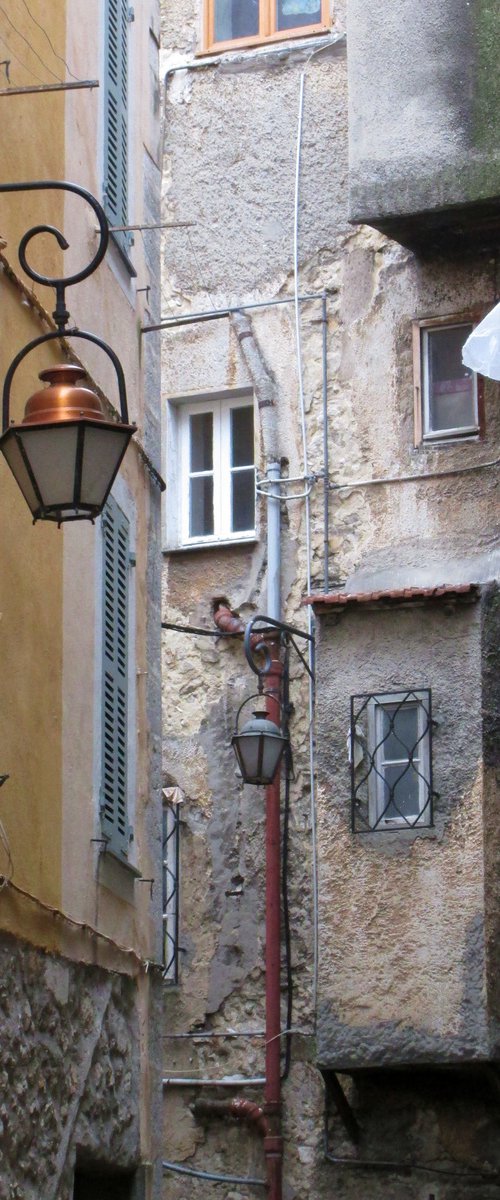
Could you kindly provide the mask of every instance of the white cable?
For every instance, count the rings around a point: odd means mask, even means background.
[[[299,291],[299,231],[301,156],[304,108],[304,96],[306,71],[313,57],[327,49],[329,45],[323,45],[312,52],[306,61],[300,77],[295,179],[293,257],[296,347],[303,454],[304,477],[308,477],[308,460],[303,368]],[[318,982],[318,869],[315,776],[314,699],[314,680],[309,676],[309,753],[311,798],[310,802],[312,857],[313,921],[313,1013],[316,1021]],[[310,497],[307,493],[305,500],[306,570],[307,590],[310,595],[311,581],[311,552]],[[309,665],[312,672],[314,665],[313,642],[308,642]],[[312,636],[313,628],[312,606],[308,606],[308,632]]]

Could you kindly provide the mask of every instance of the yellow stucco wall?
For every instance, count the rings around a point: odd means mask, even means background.
[[[8,772],[11,777],[0,792],[0,815],[10,847],[14,883],[55,906],[60,902],[61,876],[62,582],[63,534],[54,526],[32,525],[28,509],[2,458],[0,465],[1,511],[0,636],[3,694],[0,710],[0,773]],[[2,120],[2,178],[4,182],[65,177],[64,93],[0,97]],[[66,4],[61,0],[49,7],[41,0],[30,0],[29,12],[21,0],[9,0],[8,15],[0,14],[1,56],[10,59],[10,83],[13,87],[52,82],[66,70],[56,54],[65,57]],[[28,227],[45,222],[61,227],[64,201],[60,193],[0,195],[0,236],[8,243],[2,253],[20,276],[17,258],[18,239]],[[9,363],[22,346],[45,331],[42,321],[4,271],[0,276],[0,310],[3,318],[0,347],[0,377],[2,381]],[[58,934],[36,924],[40,919],[34,906],[23,901],[7,888],[0,904],[0,925],[22,936],[49,944]],[[14,382],[12,415],[19,419],[28,396],[36,389],[38,371],[54,359],[52,348],[45,348],[22,364]],[[53,239],[45,236],[32,246],[29,257],[39,270],[50,272],[61,270],[62,255]],[[40,287],[38,294],[44,306],[52,310],[52,293]],[[7,873],[9,865],[4,847],[0,847],[0,871]]]

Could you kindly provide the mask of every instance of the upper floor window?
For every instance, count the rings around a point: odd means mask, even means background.
[[[282,38],[326,31],[329,26],[329,0],[205,0],[205,49],[222,48],[234,45],[249,45]]]
[[[242,540],[255,534],[255,484],[253,406],[247,399],[227,399],[222,399],[183,405],[179,411],[180,468],[181,540],[183,544],[228,540]]]
[[[415,322],[415,407],[416,443],[459,439],[478,435],[480,427],[481,386],[477,375],[462,364],[462,348],[473,327],[473,321],[447,318],[442,320]]]

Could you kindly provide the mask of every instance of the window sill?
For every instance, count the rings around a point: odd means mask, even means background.
[[[298,53],[310,50],[313,43],[318,42],[320,47],[335,41],[345,45],[345,35],[334,35],[332,30],[325,26],[320,26],[309,32],[293,33],[287,30],[266,39],[256,38],[243,39],[221,43],[197,51],[194,56],[194,64],[206,58],[213,60],[215,66],[218,58],[232,56],[240,60],[243,55],[251,60],[266,55],[280,55],[292,53]]]
[[[253,547],[260,542],[259,536],[255,535],[244,539],[229,539],[223,540],[202,542],[184,545],[166,546],[163,549],[163,555],[176,555],[204,551],[212,551],[222,549],[233,549],[240,550],[247,547]]]
[[[457,434],[448,437],[444,436],[429,437],[425,437],[416,448],[418,450],[441,449],[447,447],[454,447],[461,445],[482,442],[484,438],[480,431],[476,430],[469,433]]]
[[[135,904],[135,881],[142,878],[142,872],[132,864],[124,860],[112,850],[107,849],[99,855],[97,870],[97,882],[122,900],[131,905]]]
[[[120,239],[124,236],[110,232],[110,242],[114,247],[119,258],[122,266],[124,266],[130,278],[137,278],[137,272],[130,259]]]

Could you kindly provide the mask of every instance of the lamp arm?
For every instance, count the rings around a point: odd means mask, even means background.
[[[309,668],[303,657],[293,641],[293,637],[300,637],[314,644],[314,636],[302,630],[264,615],[256,614],[248,623],[245,630],[244,641],[245,654],[250,668],[261,678],[265,676],[270,672],[272,664],[272,658],[266,643],[265,634],[274,628],[284,635],[287,641],[291,641],[309,673]],[[257,652],[265,655],[265,662],[263,666],[256,664],[254,656]],[[255,629],[257,623],[261,624],[263,628]]]
[[[39,225],[32,228],[22,238],[19,247],[19,259],[23,269],[33,281],[56,288],[58,284],[67,287],[82,281],[94,272],[104,257],[109,243],[109,228],[104,209],[94,196],[86,189],[78,185],[64,181],[32,181],[4,184],[0,184],[0,193],[10,193],[47,190],[60,190],[73,193],[83,198],[93,210],[99,223],[100,239],[98,248],[90,263],[72,276],[55,278],[45,276],[31,268],[26,259],[25,251],[30,240],[39,233],[46,232],[51,234],[56,238],[61,249],[66,250],[69,245],[62,233],[53,226]]]
[[[117,378],[120,404],[121,419],[123,424],[128,425],[129,421],[125,377],[122,365],[114,350],[101,339],[95,335],[84,331],[73,329],[64,331],[64,337],[78,338],[95,344],[108,356],[114,367]],[[5,433],[9,425],[10,419],[10,397],[12,380],[19,365],[29,353],[44,343],[61,338],[63,332],[59,330],[42,335],[28,343],[15,357],[10,365],[5,377],[2,396],[2,432]]]

